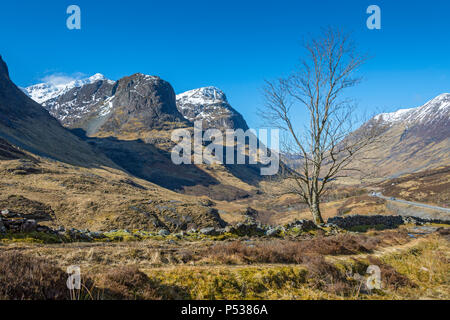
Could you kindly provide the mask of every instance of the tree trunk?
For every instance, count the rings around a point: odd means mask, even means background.
[[[319,204],[319,198],[318,196],[313,194],[312,196],[310,208],[311,213],[313,217],[314,222],[316,225],[323,224],[324,222],[321,215]]]

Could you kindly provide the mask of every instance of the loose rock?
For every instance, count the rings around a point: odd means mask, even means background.
[[[158,234],[161,236],[166,236],[170,235],[170,232],[166,229],[163,229],[159,230]]]

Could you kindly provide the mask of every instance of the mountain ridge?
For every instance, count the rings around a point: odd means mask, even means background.
[[[92,76],[55,85],[49,82],[41,83],[22,88],[25,93],[34,100],[42,105],[65,126],[75,128],[79,120],[94,114],[96,109],[101,117],[111,112],[114,93],[112,91],[119,81],[131,77],[138,77],[148,80],[165,81],[158,77],[141,73],[136,73],[130,76],[124,77],[116,81],[105,78],[100,72]],[[245,120],[240,113],[231,107],[224,92],[215,86],[208,86],[186,91],[175,96],[177,109],[185,119],[191,122],[201,120],[205,128],[234,129],[241,129],[245,130],[249,128]]]
[[[195,195],[208,195],[212,198],[220,199],[224,198],[231,199],[248,196],[248,192],[255,189],[254,183],[260,179],[257,166],[244,166],[222,165],[217,166],[199,165],[176,165],[172,163],[170,153],[174,143],[171,139],[172,130],[178,128],[192,129],[193,124],[186,119],[178,109],[175,92],[170,83],[156,76],[135,73],[111,83],[102,79],[79,87],[75,87],[57,97],[46,101],[43,106],[64,125],[94,148],[97,152],[103,154],[129,173],[168,189]],[[218,102],[223,103],[225,99],[225,94],[216,92],[216,99],[213,104]]]
[[[101,73],[97,73],[92,76],[80,79],[73,79],[60,83],[54,83],[50,81],[40,83],[23,88],[22,89],[27,95],[35,101],[41,104],[45,104],[46,101],[53,99],[74,88],[81,87],[84,85],[93,83],[100,80],[115,82],[108,79]]]
[[[11,144],[38,155],[74,164],[85,166],[98,166],[107,165],[113,168],[118,167],[108,159],[101,155],[95,154],[91,147],[60,125],[58,121],[54,118],[40,105],[30,98],[11,81],[7,65],[0,55],[0,113],[2,116],[0,119],[0,137]]]
[[[396,177],[402,174],[427,170],[450,164],[450,94],[444,93],[415,108],[402,109],[389,113],[382,113],[375,116],[359,129],[363,129],[375,123],[379,123],[386,127],[381,137],[382,142],[375,145],[365,156],[373,159],[360,166],[377,177]]]
[[[412,122],[416,121],[423,122],[425,121],[427,117],[433,116],[433,120],[436,118],[445,116],[445,114],[449,112],[450,106],[450,93],[443,93],[425,103],[424,105],[412,108],[404,109],[400,109],[396,111],[388,113],[382,113],[374,117],[375,120],[379,120],[390,123],[400,122],[401,121]]]

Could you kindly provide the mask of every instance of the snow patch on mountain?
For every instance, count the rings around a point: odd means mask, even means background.
[[[389,113],[384,113],[377,115],[374,119],[378,121],[379,120],[393,124],[401,122],[408,123],[416,122],[420,123],[427,122],[432,122],[437,119],[445,117],[449,118],[450,106],[450,93],[444,93],[429,101],[422,106],[406,109],[401,109],[397,111]]]
[[[187,91],[176,96],[177,102],[180,106],[180,108],[186,108],[185,104],[202,105],[208,105],[220,103],[225,102],[223,103],[228,103],[227,99],[224,93],[216,87],[210,86],[209,87],[205,87]]]
[[[113,107],[113,98],[114,100],[115,96],[113,96],[106,99],[103,105],[99,111],[99,116],[105,116],[109,114],[112,111]]]
[[[22,89],[30,98],[37,102],[41,104],[45,104],[45,102],[49,100],[57,97],[63,94],[76,87],[81,87],[87,84],[93,83],[100,80],[106,80],[113,83],[114,81],[106,79],[103,74],[97,73],[87,78],[64,81],[60,81],[56,82],[52,81],[36,84]]]

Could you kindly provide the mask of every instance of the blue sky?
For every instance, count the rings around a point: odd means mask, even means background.
[[[261,124],[255,110],[263,103],[261,90],[264,80],[286,75],[295,68],[301,54],[301,40],[305,35],[317,33],[323,26],[339,26],[352,33],[361,50],[370,54],[373,58],[360,70],[366,81],[350,92],[359,103],[360,109],[370,113],[376,110],[390,111],[420,105],[441,93],[450,91],[450,1],[444,0],[413,1],[397,0],[383,1],[379,0],[261,1],[234,0],[220,1],[135,1],[105,1],[60,0],[56,1],[3,1],[0,7],[0,53],[8,64],[13,81],[22,87],[33,84],[52,74],[89,75],[99,72],[114,80],[136,72],[157,75],[170,82],[177,93],[203,86],[213,85],[222,89],[227,95],[233,107],[240,111],[253,128]],[[366,9],[371,3],[381,7],[382,30],[368,30],[366,26]],[[71,3],[81,7],[81,30],[67,30],[66,25],[66,9]]]

